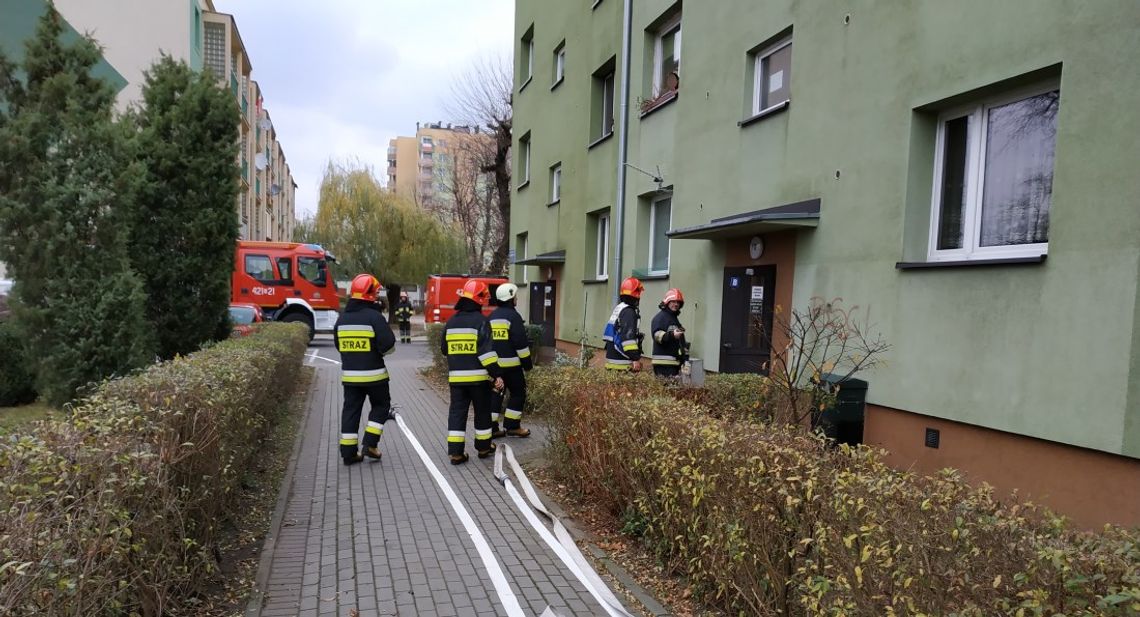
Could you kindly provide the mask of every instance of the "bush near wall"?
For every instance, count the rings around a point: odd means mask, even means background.
[[[712,392],[699,396],[661,385],[649,377],[571,370],[535,372],[530,397],[536,413],[547,413],[552,425],[552,455],[566,482],[617,517],[625,533],[641,537],[670,569],[685,576],[699,597],[711,607],[747,615],[1115,615],[1140,615],[1140,531],[1109,527],[1098,533],[1076,532],[1041,506],[997,500],[989,487],[973,488],[951,469],[933,477],[900,472],[886,467],[881,453],[868,449],[833,449],[800,429],[778,425],[741,411],[750,404],[738,383],[712,385],[739,405],[714,410]]]
[[[242,478],[259,454],[260,446],[293,392],[308,341],[307,328],[296,324],[267,324],[252,336],[225,341],[208,349],[154,366],[133,376],[107,382],[75,409],[70,420],[36,423],[22,436],[0,444],[0,614],[138,615],[193,614],[193,598],[206,576],[217,567],[213,553],[220,527],[232,512]]]
[[[34,377],[27,369],[29,365],[25,356],[23,345],[13,323],[9,321],[0,321],[0,407],[15,406],[29,403],[35,400]]]

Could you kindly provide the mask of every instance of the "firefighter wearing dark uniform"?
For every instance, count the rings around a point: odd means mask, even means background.
[[[400,331],[400,343],[411,343],[411,326],[410,321],[413,315],[413,309],[406,292],[401,292],[400,296],[400,300],[395,309],[395,316],[398,322]]]
[[[639,300],[644,290],[644,286],[637,278],[629,277],[622,282],[619,291],[620,302],[616,305],[606,326],[603,336],[605,343],[605,368],[609,370],[638,372],[641,370],[642,340],[644,336],[639,330]]]
[[[659,307],[660,311],[651,322],[652,350],[652,362],[655,375],[663,377],[675,377],[679,375],[681,367],[686,358],[688,344],[685,338],[685,332],[678,318],[684,303],[683,295],[679,289],[668,289]]]
[[[497,355],[494,351],[491,330],[480,308],[489,301],[490,295],[486,283],[470,279],[459,292],[460,297],[455,306],[456,313],[447,321],[441,343],[441,351],[446,356],[449,371],[450,399],[447,442],[450,462],[455,465],[467,462],[468,456],[465,451],[465,430],[469,407],[474,406],[475,446],[479,458],[485,458],[493,454],[495,449],[492,439],[490,404],[492,381],[495,389],[502,389],[503,383]]]
[[[533,366],[529,344],[523,319],[515,307],[518,287],[510,282],[497,286],[495,297],[496,309],[488,318],[494,343],[493,347],[498,357],[505,388],[509,392],[503,422],[504,431],[499,429],[499,416],[503,408],[504,394],[496,389],[491,396],[491,414],[493,437],[513,436],[526,437],[530,435],[529,429],[521,428],[521,419],[526,400],[526,384],[525,371],[531,370]]]
[[[374,459],[381,459],[378,443],[383,432],[383,424],[388,418],[390,407],[389,375],[385,366],[384,356],[395,348],[395,338],[378,304],[378,295],[382,288],[380,281],[370,274],[361,274],[354,278],[350,290],[350,298],[334,329],[334,340],[341,357],[342,384],[344,392],[339,445],[341,457],[347,466],[359,462],[364,458],[358,450],[358,433],[363,405],[366,397],[370,400],[371,405],[364,437],[364,455]]]

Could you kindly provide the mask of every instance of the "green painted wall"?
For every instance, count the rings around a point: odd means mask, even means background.
[[[0,0],[0,51],[15,62],[21,62],[24,55],[25,41],[34,34],[38,20],[46,10],[47,4],[44,0]],[[127,84],[127,80],[112,66],[103,59],[92,71],[93,75],[101,77],[109,82],[117,92],[123,89]],[[81,35],[65,20],[64,40],[70,42],[77,41]]]
[[[862,0],[828,2],[720,0],[683,13],[682,86],[677,100],[642,119],[632,110],[629,161],[647,170],[659,166],[674,191],[673,228],[700,224],[717,217],[815,198],[823,200],[820,226],[799,236],[793,287],[797,307],[818,295],[865,307],[893,346],[887,366],[870,373],[869,402],[1011,432],[1140,458],[1140,173],[1140,113],[1134,103],[1140,92],[1140,11],[1132,0],[1107,0],[1074,8],[1061,0],[875,2]],[[925,257],[929,218],[935,115],[929,106],[1030,74],[1061,76],[1061,90],[1048,261],[1043,265],[901,271],[894,264]],[[612,287],[585,284],[587,211],[614,206],[617,138],[588,150],[591,73],[620,50],[622,0],[604,0],[598,5],[518,0],[515,42],[534,23],[536,76],[515,98],[515,134],[532,133],[532,181],[515,195],[511,234],[529,233],[531,254],[566,248],[558,337],[576,341],[587,293],[586,329],[596,345],[609,310]],[[682,316],[707,367],[717,369],[724,245],[707,241],[673,241],[670,278],[647,284],[646,314],[666,287],[680,286],[691,299]],[[791,105],[788,111],[741,128],[750,82],[747,52],[792,26],[793,30]],[[652,49],[645,29],[677,4],[664,0],[636,0],[634,6],[632,97],[647,96]],[[655,188],[649,177],[629,172],[625,271],[646,266],[648,247],[644,201],[638,197]],[[550,90],[554,47],[566,38],[567,81]],[[559,206],[549,207],[548,165],[563,163],[563,196]],[[530,280],[546,273],[531,267]]]

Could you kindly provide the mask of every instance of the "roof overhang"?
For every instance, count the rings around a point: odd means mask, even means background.
[[[777,231],[814,228],[818,226],[820,215],[820,202],[819,198],[776,207],[714,219],[706,224],[669,230],[666,234],[670,239],[689,239],[710,240],[727,239],[752,236]]]
[[[566,250],[560,250],[551,252],[539,254],[533,257],[516,261],[515,265],[533,266],[548,265],[560,265],[565,263],[566,259]]]

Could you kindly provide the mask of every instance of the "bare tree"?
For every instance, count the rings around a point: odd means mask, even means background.
[[[490,175],[494,192],[494,203],[498,213],[496,217],[483,219],[498,227],[491,234],[496,240],[488,271],[494,273],[506,273],[510,243],[509,230],[511,205],[511,174],[510,157],[512,141],[512,102],[513,80],[510,56],[486,56],[472,62],[467,69],[454,79],[451,90],[451,99],[444,107],[454,121],[483,130],[490,139],[485,142],[486,147],[479,147],[472,153],[479,171]]]
[[[505,262],[496,266],[495,256],[506,235],[508,223],[502,219],[498,194],[493,174],[483,170],[485,162],[491,158],[496,147],[493,136],[480,133],[452,135],[447,157],[435,166],[435,184],[447,192],[443,199],[431,199],[427,208],[439,218],[459,230],[464,237],[469,273],[503,273]]]

